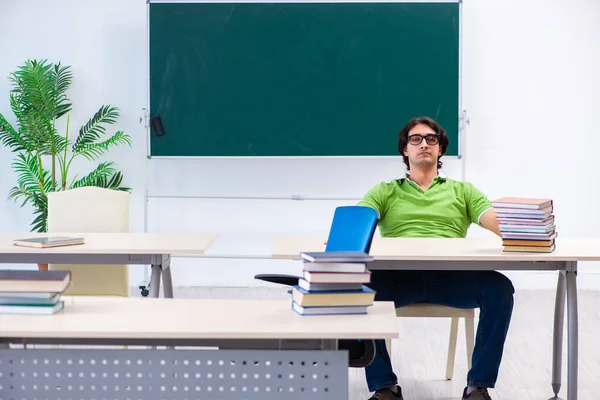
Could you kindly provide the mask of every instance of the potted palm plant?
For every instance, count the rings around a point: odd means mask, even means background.
[[[92,186],[129,191],[130,188],[122,186],[123,176],[121,172],[116,170],[113,162],[103,161],[84,176],[76,175],[69,177],[70,169],[74,160],[84,158],[91,161],[98,160],[113,147],[124,144],[131,145],[131,139],[129,135],[120,130],[107,137],[105,125],[115,124],[119,116],[118,108],[103,104],[94,115],[78,130],[77,134],[70,136],[70,120],[69,113],[72,109],[72,104],[66,94],[72,82],[71,67],[50,63],[45,60],[28,60],[8,77],[12,86],[10,94],[10,106],[16,118],[16,126],[12,126],[0,112],[0,142],[16,154],[12,164],[17,176],[16,184],[10,191],[8,197],[14,201],[21,200],[21,207],[29,204],[33,210],[32,231],[47,232],[47,192],[65,190],[85,186]],[[62,117],[66,118],[64,133],[58,132],[57,123]]]

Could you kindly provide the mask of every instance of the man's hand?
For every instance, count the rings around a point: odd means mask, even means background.
[[[479,222],[482,227],[494,233],[499,236],[501,236],[499,223],[495,212],[493,208],[484,212],[481,216]]]

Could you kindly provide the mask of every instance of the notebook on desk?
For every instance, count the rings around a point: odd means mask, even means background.
[[[53,236],[47,236],[45,237],[28,238],[20,239],[15,239],[13,242],[14,245],[27,247],[44,248],[63,246],[75,245],[84,244],[84,237]]]

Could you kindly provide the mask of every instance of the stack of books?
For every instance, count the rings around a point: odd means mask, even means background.
[[[64,302],[61,298],[62,294],[67,288],[71,281],[71,276],[70,271],[66,270],[39,271],[37,270],[0,270],[0,314],[20,314],[51,315],[56,313],[64,308]]]
[[[331,251],[327,252],[308,252],[299,254],[303,261],[303,276],[292,290],[292,309],[299,314],[305,315],[358,314],[367,314],[367,308],[373,304],[376,292],[364,285],[370,282],[371,273],[366,264],[374,259],[364,252],[341,251]]]
[[[516,197],[503,197],[492,202],[495,211],[500,225],[500,230],[504,252],[525,252],[550,253],[555,250],[556,245],[555,240],[557,236],[556,226],[553,211],[553,201],[549,199],[526,198]]]

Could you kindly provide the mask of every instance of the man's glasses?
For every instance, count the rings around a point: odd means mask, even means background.
[[[425,139],[427,144],[430,145],[437,145],[439,142],[439,135],[437,134],[431,134],[425,135],[415,134],[408,137],[408,140],[411,145],[418,145],[422,143],[423,139]]]

